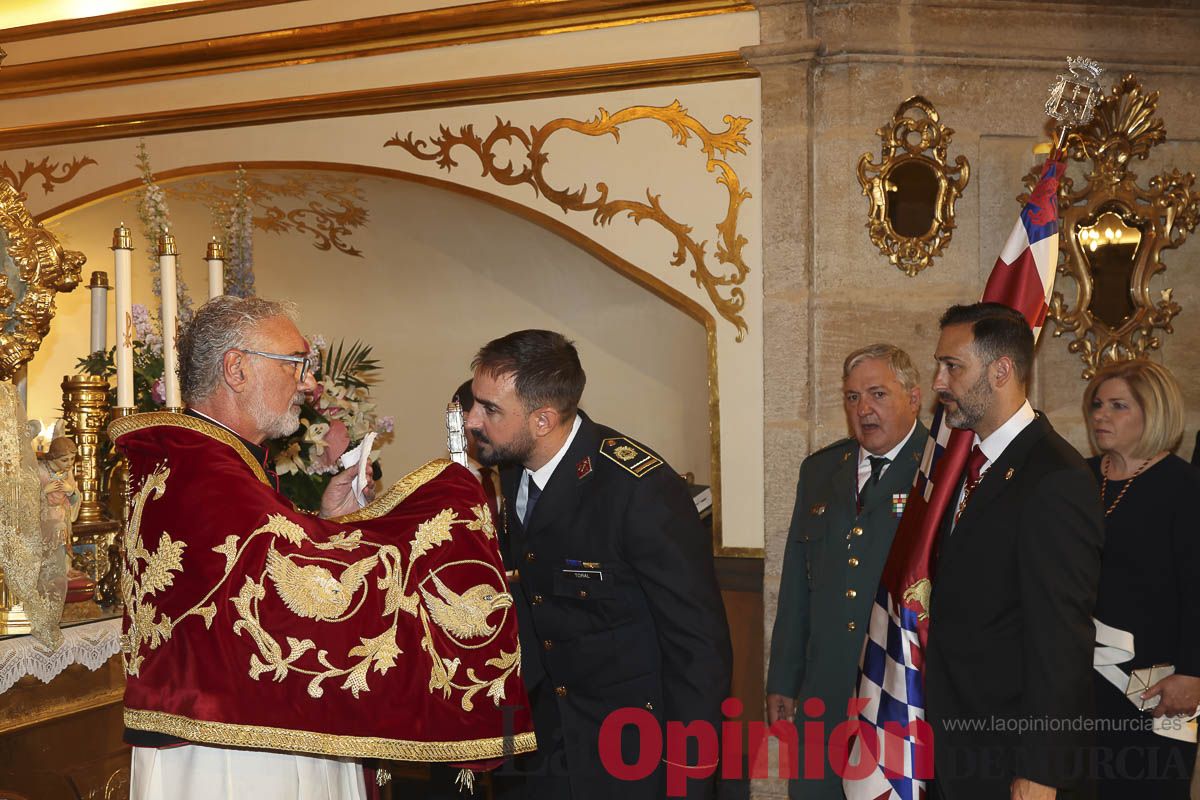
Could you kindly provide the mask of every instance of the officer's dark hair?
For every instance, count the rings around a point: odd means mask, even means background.
[[[1027,385],[1034,354],[1034,339],[1030,325],[1021,313],[1007,306],[997,303],[974,303],[976,304],[951,306],[942,316],[939,325],[943,329],[950,325],[971,324],[974,338],[974,351],[984,364],[989,364],[1003,356],[1008,356],[1012,361],[1018,381],[1023,385]]]
[[[471,364],[473,370],[481,369],[494,377],[512,374],[514,378],[515,389],[527,412],[546,406],[554,407],[564,419],[571,419],[575,414],[586,383],[586,377],[573,342],[557,332],[533,329],[514,332],[489,342],[479,350]]]
[[[459,403],[464,414],[469,413],[475,402],[472,389],[472,382],[469,379],[458,387],[451,399]]]

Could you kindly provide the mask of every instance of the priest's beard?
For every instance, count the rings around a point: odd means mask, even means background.
[[[985,372],[976,383],[969,388],[960,398],[948,392],[938,393],[944,404],[948,400],[955,402],[953,407],[946,405],[945,418],[948,424],[957,429],[975,429],[986,413],[992,399],[992,390]]]
[[[297,391],[293,397],[287,411],[281,414],[275,413],[268,409],[265,398],[262,393],[257,393],[249,400],[247,409],[253,420],[257,429],[265,434],[267,440],[282,438],[295,432],[300,427],[300,406],[304,403],[305,396],[303,392]]]

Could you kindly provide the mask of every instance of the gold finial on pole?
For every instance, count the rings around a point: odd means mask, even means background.
[[[207,245],[206,260],[225,260],[224,244],[214,235],[211,240]]]
[[[126,250],[133,250],[131,230],[122,223],[113,231],[113,241],[111,249],[115,250],[119,249]]]
[[[165,228],[158,241],[158,256],[178,255],[178,252],[175,239],[173,235]]]

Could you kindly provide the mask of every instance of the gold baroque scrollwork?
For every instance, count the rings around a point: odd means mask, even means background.
[[[955,203],[969,182],[970,168],[966,156],[958,155],[952,167],[948,162],[947,150],[954,131],[940,122],[940,118],[932,103],[918,95],[909,98],[899,105],[891,121],[876,131],[882,142],[880,164],[874,164],[870,152],[863,153],[858,162],[857,173],[863,194],[869,198],[870,207],[867,225],[870,239],[890,262],[911,277],[930,266],[934,257],[942,253],[951,240],[955,224]],[[904,201],[912,213],[905,213]]]
[[[1171,319],[1182,310],[1168,287],[1154,294],[1149,286],[1152,278],[1165,270],[1160,253],[1181,246],[1200,221],[1200,193],[1193,190],[1196,175],[1171,169],[1149,179],[1149,189],[1143,189],[1129,167],[1130,160],[1147,158],[1152,148],[1166,140],[1164,122],[1155,115],[1159,92],[1146,92],[1134,75],[1125,75],[1100,102],[1091,123],[1070,133],[1066,143],[1070,160],[1091,162],[1085,186],[1075,191],[1072,179],[1064,175],[1059,186],[1061,246],[1058,272],[1074,279],[1077,297],[1069,304],[1061,290],[1053,292],[1047,317],[1055,322],[1054,336],[1075,335],[1067,347],[1086,364],[1081,377],[1088,379],[1106,362],[1141,358],[1162,344],[1156,330],[1172,333]],[[1027,188],[1032,189],[1037,179],[1037,167],[1024,177]],[[1027,195],[1017,198],[1023,204]]]
[[[81,269],[87,258],[80,252],[65,250],[54,236],[33,219],[26,208],[17,189],[6,181],[0,181],[0,380],[7,380],[34,356],[47,334],[55,311],[54,294],[74,290],[81,278]]]
[[[335,250],[347,255],[361,257],[362,253],[347,238],[366,224],[369,214],[364,204],[365,195],[357,177],[311,172],[289,172],[270,178],[264,175],[251,172],[246,174],[246,193],[258,212],[252,218],[253,226],[265,232],[280,234],[294,232],[311,236],[315,248],[325,251]],[[201,202],[211,207],[227,204],[234,190],[228,182],[209,178],[198,178],[168,185],[165,190],[170,197]],[[296,201],[297,205],[289,209],[286,200]]]
[[[542,126],[523,129],[499,118],[491,132],[481,138],[470,124],[461,127],[457,133],[442,125],[436,138],[415,139],[411,130],[404,139],[397,133],[383,145],[400,147],[417,159],[433,161],[448,172],[458,166],[451,152],[461,146],[476,154],[486,176],[505,186],[527,185],[564,211],[592,211],[594,225],[606,225],[623,212],[636,224],[646,219],[657,224],[673,236],[677,246],[670,262],[673,267],[691,263],[691,277],[703,288],[719,314],[737,328],[737,342],[749,331],[742,313],[746,300],[742,286],[749,272],[741,252],[747,241],[737,230],[740,205],[752,195],[741,188],[739,177],[726,159],[731,153],[744,154],[749,141],[744,132],[751,119],[724,115],[725,131],[710,131],[675,100],[668,106],[632,106],[611,114],[602,107],[591,121],[557,118]],[[697,241],[692,236],[693,228],[669,216],[662,207],[661,196],[646,189],[646,201],[609,198],[609,186],[597,180],[594,193],[589,199],[587,186],[576,189],[553,187],[543,174],[552,157],[546,145],[553,134],[565,130],[593,137],[610,135],[619,143],[621,126],[639,120],[656,120],[666,125],[677,142],[685,148],[694,134],[706,159],[706,171],[717,173],[716,182],[725,187],[729,197],[724,218],[716,224],[718,238],[715,248],[715,260],[729,268],[715,273],[710,267],[706,254],[707,240]],[[515,142],[525,149],[525,163],[519,166],[509,159],[507,147]],[[503,143],[504,155],[498,155],[495,148]]]
[[[25,184],[35,176],[40,175],[42,179],[42,188],[44,193],[48,194],[54,190],[56,185],[64,184],[72,180],[84,166],[98,164],[95,160],[87,156],[73,157],[70,163],[50,162],[48,156],[36,163],[28,160],[18,173],[5,161],[0,163],[0,179],[11,183],[18,193],[23,202],[29,195],[24,191]]]
[[[504,684],[520,666],[519,652],[503,652],[486,662],[496,674],[480,676],[469,667],[464,678],[457,675],[460,659],[444,657],[438,650],[430,621],[459,647],[474,650],[493,641],[513,605],[502,574],[486,562],[452,562],[433,570],[420,587],[411,585],[414,562],[452,539],[455,525],[486,534],[491,523],[486,506],[472,508],[473,518],[459,518],[454,509],[444,509],[418,526],[406,559],[399,547],[364,541],[360,530],[343,531],[322,542],[313,541],[301,525],[281,514],[271,514],[261,526],[244,536],[230,535],[212,551],[225,558],[222,576],[195,605],[173,618],[157,610],[152,599],[184,572],[185,543],[162,531],[153,550],[144,545],[141,529],[145,506],[165,495],[171,471],[164,462],[146,477],[133,498],[130,520],[122,537],[126,561],[121,590],[130,623],[122,639],[126,673],[137,677],[147,650],[154,650],[170,639],[176,627],[188,617],[200,617],[207,629],[213,625],[217,612],[214,595],[234,574],[234,568],[252,540],[260,536],[273,536],[262,572],[257,576],[246,574],[237,595],[230,599],[236,613],[231,632],[248,636],[253,644],[246,669],[254,681],[268,673],[278,682],[293,674],[308,678],[307,693],[315,699],[324,695],[326,679],[343,678],[340,688],[357,698],[369,688],[370,673],[387,673],[404,653],[397,644],[400,613],[418,618],[423,634],[421,648],[431,658],[430,692],[440,691],[448,701],[457,690],[461,709],[471,711],[474,695],[483,690],[498,706],[505,697]],[[285,636],[283,643],[263,624],[258,607],[272,589],[290,612],[302,618],[338,623],[357,615],[371,591],[384,591],[381,630],[345,652],[345,665],[339,665],[313,640]],[[461,564],[479,564],[492,572],[494,580],[453,592],[443,582],[438,573]],[[372,551],[351,563],[298,552],[286,556],[275,547],[281,541],[294,546],[310,543],[319,551]],[[413,474],[437,474],[442,466],[435,461]],[[487,621],[497,610],[504,613],[499,622]],[[487,637],[483,643],[469,644],[463,641]],[[324,564],[341,569],[336,577]]]

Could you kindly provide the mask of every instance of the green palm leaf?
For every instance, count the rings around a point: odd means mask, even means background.
[[[377,359],[371,358],[372,347],[357,341],[347,349],[343,340],[336,345],[326,348],[322,366],[322,377],[328,378],[336,384],[350,388],[365,388],[374,381],[375,374],[380,368]]]

